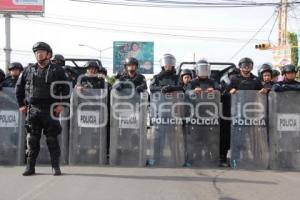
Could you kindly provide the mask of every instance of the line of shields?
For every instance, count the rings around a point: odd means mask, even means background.
[[[238,169],[277,169],[300,170],[300,108],[298,104],[300,94],[296,92],[284,92],[278,93],[272,92],[268,95],[263,95],[255,91],[240,91],[231,96],[231,117],[225,116],[222,111],[230,105],[222,103],[219,91],[197,95],[192,93],[174,92],[166,94],[154,93],[150,95],[146,92],[138,94],[130,85],[119,91],[113,86],[111,90],[106,89],[95,89],[73,90],[71,96],[70,104],[59,117],[63,131],[59,136],[62,154],[61,159],[61,164],[80,165],[103,165],[143,167],[147,165],[159,167],[217,167],[220,159],[220,135],[224,130],[219,129],[221,121],[231,122],[231,135],[230,161],[231,167]],[[24,127],[25,116],[19,113],[14,91],[12,88],[3,88],[0,92],[0,165],[23,165],[25,160],[26,145],[26,139]],[[50,159],[46,143],[42,136],[40,154],[38,160],[38,164],[50,164]]]

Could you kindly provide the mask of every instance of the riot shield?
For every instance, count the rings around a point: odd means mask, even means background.
[[[62,164],[68,164],[69,141],[69,120],[68,120],[70,113],[70,109],[69,107],[65,107],[65,109],[63,111],[60,115],[58,121],[59,119],[62,129],[61,133],[58,137],[58,139],[61,151],[60,162]],[[50,156],[48,148],[46,141],[46,138],[44,134],[43,133],[40,142],[40,150],[39,155],[37,159],[37,163],[40,164],[49,164],[51,163],[50,158]]]
[[[24,160],[25,152],[24,150],[25,146],[25,132],[23,124],[25,120],[25,116],[19,112],[19,109],[15,95],[15,88],[3,88],[0,92],[0,165],[20,165],[24,164]]]
[[[111,99],[110,136],[110,165],[127,166],[136,166],[141,167],[145,166],[146,162],[146,143],[147,121],[147,117],[148,95],[146,92],[141,93],[137,93],[132,87],[128,88],[125,88],[119,91],[114,88],[111,92]]]
[[[219,117],[220,95],[220,91],[216,91],[212,93],[204,92],[198,95],[192,92],[187,93],[187,100],[188,104],[186,105],[188,113],[185,117],[185,123],[184,127],[186,140],[186,166],[203,167],[214,167],[218,166],[219,162],[220,144],[220,126]]]
[[[231,116],[232,120],[231,131],[231,157],[230,161],[233,168],[253,169],[267,169],[269,164],[268,132],[267,131],[267,95],[259,94],[258,91],[242,90],[233,95],[232,94],[231,107]]]
[[[277,93],[272,91],[269,95],[269,126],[270,148],[271,159],[270,160],[270,165],[271,169],[275,169],[300,170],[300,106],[299,108],[300,92],[291,91],[281,92]]]
[[[148,162],[149,166],[168,167],[180,167],[184,166],[185,160],[184,135],[183,137],[183,124],[185,101],[185,94],[181,92],[175,92],[164,94],[157,92],[150,95],[150,113],[151,133],[149,138],[150,146],[149,156],[150,158]]]
[[[106,145],[108,113],[107,104],[107,88],[105,89],[85,89],[81,90],[75,89],[73,92],[71,99],[71,110],[69,150],[69,165],[102,165],[106,164],[107,160]]]

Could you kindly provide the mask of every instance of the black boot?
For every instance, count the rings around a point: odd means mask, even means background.
[[[61,175],[61,171],[59,166],[60,150],[60,149],[57,137],[49,136],[48,136],[46,140],[47,142],[48,147],[50,155],[52,167],[54,172],[53,174],[54,176],[58,176]]]
[[[53,175],[56,176],[60,176],[62,174],[60,169],[58,159],[57,162],[53,162],[53,159],[52,161],[52,168],[54,172]]]
[[[59,167],[54,167],[56,168],[53,167],[54,172],[53,175],[56,176],[60,176],[61,175],[61,171]]]
[[[53,173],[54,171],[53,175],[56,176],[60,176],[61,174],[61,172],[59,164],[59,157],[55,156],[55,158],[52,154],[51,159],[51,163],[53,171],[52,169]]]
[[[22,175],[25,176],[30,176],[35,174],[35,160],[31,158],[27,158],[27,164],[26,169],[23,173]]]

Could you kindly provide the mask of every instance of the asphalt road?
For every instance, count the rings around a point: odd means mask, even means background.
[[[270,199],[275,200],[300,200],[300,172],[266,171],[248,171],[224,169],[179,169],[145,168],[86,167],[62,167],[63,172],[63,176],[57,177],[52,176],[50,167],[36,167],[37,175],[30,177],[25,177],[21,176],[24,167],[0,167],[0,200],[87,200],[91,199],[112,200],[201,200],[266,200]]]

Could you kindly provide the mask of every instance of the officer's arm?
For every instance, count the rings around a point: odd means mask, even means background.
[[[236,80],[235,79],[231,79],[230,82],[226,88],[226,91],[229,92],[233,89],[236,89]]]
[[[161,91],[161,88],[158,84],[157,78],[158,80],[157,76],[154,76],[150,83],[150,89],[151,93],[157,92]]]
[[[71,89],[66,83],[69,82],[65,74],[63,69],[61,67],[61,69],[57,71],[58,75],[58,81],[62,81],[67,82],[64,84],[59,85],[58,90],[58,94],[61,94],[63,96],[68,96],[70,92],[70,88]],[[63,98],[58,100],[61,102],[69,102],[69,99],[68,98],[66,99],[67,98]]]
[[[184,91],[183,87],[179,85],[174,85],[176,86],[171,86],[170,92],[171,91]]]
[[[184,91],[183,87],[180,85],[179,80],[179,76],[178,78],[175,85],[170,87],[172,88],[169,90],[174,91]]]
[[[191,83],[188,83],[187,87],[186,88],[185,93],[190,96],[193,95],[194,95],[193,87]]]
[[[26,80],[25,82],[26,78],[26,71],[24,71],[19,77],[17,82],[16,85],[16,89],[15,87],[16,92],[16,96],[19,107],[21,107],[25,106],[25,88]]]
[[[142,75],[143,80],[142,78],[142,82],[140,86],[145,90],[147,90],[148,86],[147,88],[146,78],[143,76]]]
[[[276,90],[273,90],[278,92],[285,91],[300,91],[300,84],[293,84],[295,85],[289,84],[282,84],[284,85],[280,85],[280,87],[275,87]],[[276,83],[274,86],[277,85]]]
[[[280,92],[284,91],[284,87],[282,87],[282,85],[277,83],[272,86],[272,90],[276,92]]]

